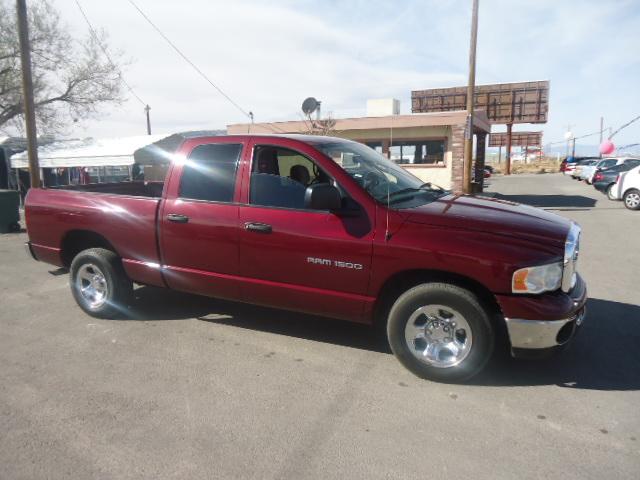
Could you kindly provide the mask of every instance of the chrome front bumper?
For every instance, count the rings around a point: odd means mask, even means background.
[[[569,342],[574,335],[578,327],[582,326],[586,313],[586,309],[582,308],[579,312],[569,318],[560,320],[548,321],[505,318],[512,349],[545,349],[563,345]]]

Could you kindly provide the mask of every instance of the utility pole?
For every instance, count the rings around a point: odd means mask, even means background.
[[[602,116],[600,118],[600,134],[599,147],[599,149],[601,144],[602,146],[603,138],[604,124],[604,120]],[[602,153],[600,153],[599,155],[601,159],[602,157]]]
[[[472,0],[472,13],[471,34],[469,56],[469,70],[466,105],[467,113],[467,123],[465,131],[464,147],[463,180],[463,191],[468,194],[472,193],[471,188],[472,155],[473,151],[473,124],[475,92],[475,78],[476,56],[478,21],[478,4],[479,0]],[[482,182],[483,178],[478,180]]]
[[[33,90],[31,63],[31,56],[29,39],[27,9],[26,8],[26,0],[16,0],[19,40],[21,55],[22,76],[23,90],[23,112],[25,119],[28,147],[28,154],[31,188],[39,188],[41,184],[37,147],[37,137],[35,117],[35,106]]]
[[[565,157],[569,157],[570,142],[573,135],[571,132],[571,127],[574,125],[568,124],[567,126],[567,130],[565,133],[565,139],[567,140],[566,149],[566,153]]]
[[[145,107],[146,116],[147,128],[147,135],[151,135],[150,112],[150,106],[147,104]]]

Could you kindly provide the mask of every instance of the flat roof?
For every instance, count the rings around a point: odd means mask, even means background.
[[[454,111],[383,116],[377,117],[359,117],[340,119],[334,119],[336,123],[333,129],[339,132],[354,130],[396,129],[419,127],[428,127],[460,125],[465,123],[467,115],[466,110]],[[295,120],[297,121],[270,122],[250,124],[251,123],[232,124],[227,126],[227,133],[232,134],[250,134],[304,133],[310,131],[310,125],[308,120]],[[484,111],[476,111],[474,115],[474,127],[482,131],[490,132],[491,126]]]

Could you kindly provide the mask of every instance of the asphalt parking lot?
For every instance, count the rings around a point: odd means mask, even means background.
[[[367,328],[329,320],[213,300],[142,287],[130,318],[106,321],[88,317],[75,304],[67,287],[68,276],[27,258],[23,250],[24,233],[0,235],[0,479],[79,478],[253,478],[257,479],[348,478],[498,478],[637,479],[640,473],[640,252],[636,246],[640,230],[640,212],[631,212],[588,186],[558,174],[494,177],[488,190],[503,198],[537,205],[578,221],[583,228],[580,270],[589,285],[588,321],[570,349],[549,361],[527,362],[498,357],[481,376],[468,385],[445,385],[420,380],[405,370]]]

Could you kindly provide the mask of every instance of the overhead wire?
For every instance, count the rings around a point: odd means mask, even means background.
[[[140,8],[133,0],[129,0],[129,2],[140,14],[156,31],[190,66],[231,104],[247,118],[251,119],[250,113],[244,109],[226,93],[217,85],[185,54],[180,50],[144,12]]]
[[[631,120],[627,122],[620,127],[612,133],[611,134],[609,137],[609,139],[610,139],[623,129],[627,127],[636,121],[640,119],[640,115],[638,115]]]
[[[125,79],[122,73],[113,60],[102,41],[99,38],[94,28],[84,10],[78,0],[74,0],[89,29],[90,33],[102,51],[114,70],[118,71],[118,75],[123,83],[129,91],[145,108],[148,104],[142,100],[129,83]]]

